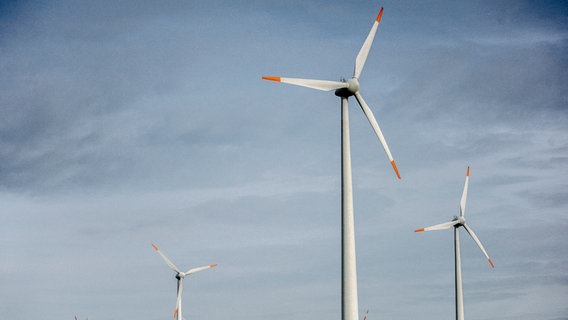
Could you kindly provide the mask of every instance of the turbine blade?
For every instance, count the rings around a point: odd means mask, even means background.
[[[178,313],[179,315],[179,319],[182,319],[181,308],[181,299],[183,288],[183,284],[181,279],[179,279],[178,282],[177,291],[176,308],[174,312],[174,318],[178,318]]]
[[[427,231],[440,230],[447,229],[459,223],[459,221],[458,220],[454,220],[445,223],[439,224],[424,228],[421,228],[414,231],[415,232],[422,232]]]
[[[336,90],[342,88],[347,88],[348,86],[347,82],[342,82],[322,80],[307,79],[295,78],[275,77],[271,76],[263,76],[262,79],[272,81],[290,84],[306,87],[319,90],[326,91]]]
[[[398,178],[401,179],[398,169],[386,142],[381,130],[371,110],[364,100],[360,93],[356,91],[355,96],[358,102],[366,116],[382,145],[387,155],[388,159],[389,159]]]
[[[216,264],[212,264],[210,265],[201,267],[193,268],[189,270],[186,272],[184,273],[187,275],[201,271],[212,268],[218,265]]]
[[[383,11],[382,6],[378,15],[367,37],[356,58],[355,64],[354,73],[353,77],[359,78],[362,72],[364,65],[366,61],[374,39],[378,26],[380,22]]]
[[[468,166],[466,174],[466,178],[464,187],[460,203],[460,216],[463,217],[465,216],[465,211],[467,198],[468,188],[469,179],[470,171],[470,167]]]
[[[484,248],[482,244],[471,228],[466,224],[463,225],[463,226],[473,239],[474,241],[481,250],[486,257],[493,269],[494,267],[494,265],[492,261]]]
[[[152,244],[152,247],[161,255],[163,259],[168,265],[173,270],[179,273],[180,271],[166,256],[162,253],[156,245]]]

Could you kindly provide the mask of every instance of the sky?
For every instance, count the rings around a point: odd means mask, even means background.
[[[319,1],[219,1],[0,1],[0,317],[14,319],[171,319],[175,305],[175,275],[150,246],[153,242],[182,270],[217,262],[217,267],[186,278],[183,301],[185,319],[277,320],[340,319],[340,215],[340,101],[334,94],[260,80],[263,75],[338,80],[353,75],[353,62],[381,6],[385,11],[361,78],[361,92],[376,116],[403,178],[398,181],[372,129],[352,98],[350,112],[360,316],[368,309],[368,319],[454,319],[453,236],[451,230],[415,234],[414,229],[448,221],[458,214],[466,169],[471,167],[466,217],[496,265],[493,270],[474,243],[462,229],[462,267],[466,319],[568,320],[568,107],[568,4],[564,1]]]

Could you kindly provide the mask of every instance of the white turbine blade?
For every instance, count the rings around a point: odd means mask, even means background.
[[[494,265],[492,261],[484,248],[482,244],[473,231],[467,224],[464,224],[463,226],[473,239],[477,245],[481,250],[486,257],[491,266],[494,268]]]
[[[322,80],[307,79],[295,78],[275,77],[271,76],[263,76],[262,79],[272,81],[290,84],[306,87],[319,90],[326,91],[336,90],[342,88],[346,88],[349,86],[346,82],[342,82]]]
[[[174,312],[174,318],[181,319],[182,319],[181,308],[181,298],[183,289],[183,285],[182,280],[178,280],[178,286],[176,304],[176,308]],[[179,313],[179,318],[178,316]]]
[[[383,11],[383,8],[381,7],[380,11],[361,49],[356,58],[353,78],[359,78],[363,69],[364,65],[366,61],[374,39],[378,26],[380,22]]]
[[[201,271],[212,268],[218,265],[216,264],[212,264],[210,265],[201,267],[193,268],[189,270],[186,272],[184,273],[187,275]]]
[[[467,201],[467,191],[469,183],[469,166],[467,166],[467,171],[465,175],[465,183],[463,187],[463,191],[462,196],[460,203],[460,217],[464,217],[465,215],[465,205]]]
[[[168,265],[173,270],[179,273],[180,271],[164,254],[160,251],[156,245],[152,244],[152,247],[161,255],[163,259]]]
[[[458,220],[454,220],[452,221],[424,228],[421,228],[414,231],[415,232],[422,232],[427,231],[440,230],[447,229],[459,223],[459,221]]]
[[[464,187],[460,203],[460,217],[464,217],[465,215],[465,211],[467,198],[468,188],[469,179],[470,171],[470,167],[468,166],[466,174],[466,178]]]
[[[381,143],[394,170],[398,178],[401,179],[398,169],[390,151],[381,130],[371,110],[364,100],[360,93],[356,91],[355,96],[358,102],[366,116]]]

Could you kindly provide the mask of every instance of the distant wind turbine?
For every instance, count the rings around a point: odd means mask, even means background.
[[[361,95],[359,89],[359,79],[373,42],[384,9],[381,8],[364,43],[355,60],[354,72],[352,78],[341,82],[333,81],[267,76],[261,77],[265,80],[273,81],[301,86],[324,91],[330,91],[335,90],[335,95],[341,98],[342,116],[342,132],[341,137],[342,169],[342,320],[358,320],[358,307],[356,261],[352,183],[349,126],[348,105],[348,98],[354,95],[381,143],[392,166],[398,178],[401,178],[395,162],[377,122],[371,110]]]
[[[174,317],[178,320],[183,320],[182,313],[182,303],[183,279],[187,276],[194,273],[215,267],[218,264],[213,264],[206,266],[201,267],[193,268],[185,272],[181,272],[158,248],[156,245],[152,244],[152,247],[157,251],[172,270],[176,272],[177,284],[177,293],[176,308],[174,312]]]
[[[456,310],[456,320],[464,320],[463,293],[462,286],[461,263],[460,250],[459,231],[458,229],[463,226],[483,253],[492,267],[494,267],[493,263],[480,241],[471,228],[466,224],[465,215],[465,210],[467,197],[470,169],[468,165],[465,183],[460,203],[460,217],[455,217],[452,221],[428,227],[415,230],[415,232],[449,229],[450,227],[454,227],[454,239],[455,261],[455,288]]]

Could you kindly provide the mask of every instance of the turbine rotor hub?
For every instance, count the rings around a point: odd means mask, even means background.
[[[354,94],[359,91],[359,82],[357,78],[354,77],[346,81],[348,82],[349,87],[347,88],[350,93]]]
[[[459,217],[456,219],[458,222],[457,226],[461,226],[465,224],[465,222],[466,222],[464,217]]]
[[[346,98],[353,95],[357,92],[359,91],[359,83],[357,78],[354,77],[345,81],[348,85],[348,87],[346,88],[337,89],[335,92],[335,95],[340,97],[344,97]]]

